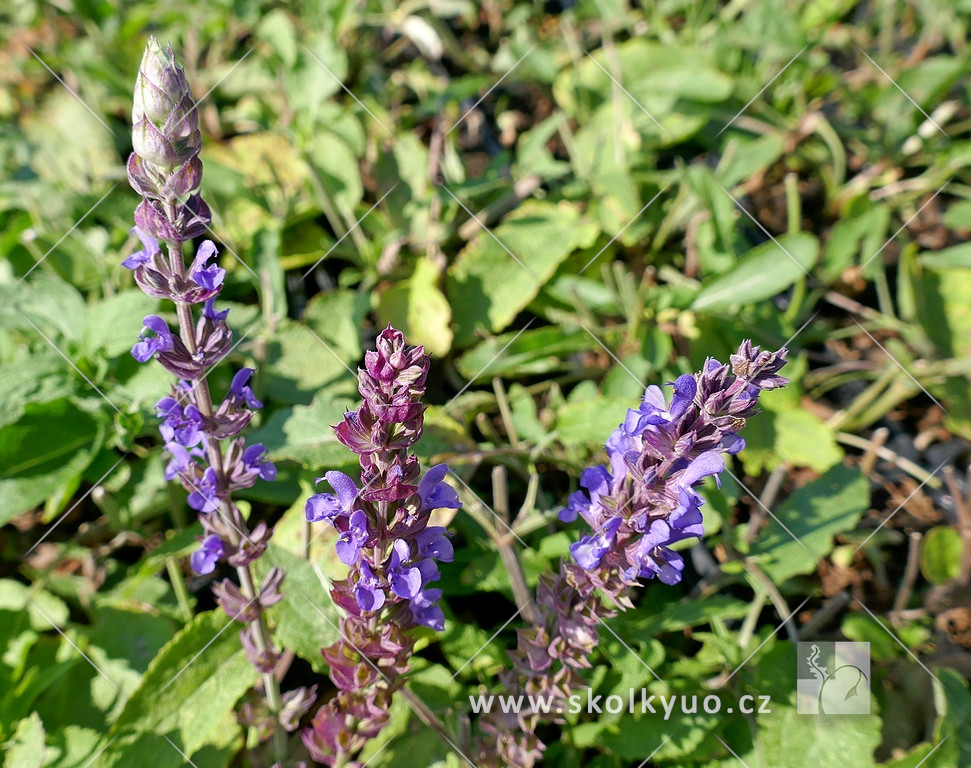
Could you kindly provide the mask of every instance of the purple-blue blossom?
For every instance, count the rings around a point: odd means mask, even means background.
[[[166,442],[174,442],[186,448],[191,448],[201,442],[205,427],[205,422],[197,406],[191,403],[184,406],[174,397],[168,396],[159,400],[155,407],[156,413],[161,420],[159,431]]]
[[[209,260],[216,255],[216,246],[211,240],[205,240],[198,249],[196,256],[189,269],[189,278],[209,294],[206,299],[210,298],[218,293],[223,283],[225,276],[225,270],[214,264],[208,265]]]
[[[229,389],[228,396],[237,402],[245,404],[249,408],[255,410],[262,408],[262,404],[255,396],[252,390],[247,384],[255,370],[251,368],[243,368],[235,374]]]
[[[443,463],[429,468],[418,485],[418,494],[421,499],[423,511],[443,508],[458,509],[461,505],[456,490],[443,481],[449,470],[448,466]]]
[[[267,481],[273,481],[277,475],[277,470],[275,466],[266,456],[267,451],[264,445],[260,444],[255,444],[247,447],[243,453],[242,460],[245,467],[250,473],[255,474]]]
[[[441,562],[452,562],[454,558],[454,550],[449,538],[448,530],[440,526],[427,527],[418,534],[415,539],[418,549],[418,556],[424,558],[432,558]]]
[[[190,563],[192,567],[198,574],[205,575],[213,572],[217,563],[225,554],[224,546],[220,537],[216,535],[210,534],[203,539],[199,547],[190,557]]]
[[[618,530],[623,520],[618,517],[608,520],[600,531],[595,534],[586,536],[570,546],[570,551],[578,565],[587,570],[593,569],[599,566],[605,554],[612,548]]]
[[[386,569],[391,590],[400,597],[409,600],[414,598],[421,588],[423,580],[421,570],[410,563],[411,557],[410,547],[406,541],[399,539],[394,542],[389,560]]]
[[[356,509],[346,519],[345,528],[341,532],[336,543],[336,550],[339,558],[345,565],[355,565],[358,561],[361,549],[369,539],[366,514],[362,510]]]
[[[127,269],[132,270],[153,260],[155,256],[160,253],[160,248],[157,240],[153,237],[143,232],[135,226],[129,232],[138,236],[143,245],[143,249],[132,254],[122,262],[122,266]]]
[[[160,317],[156,315],[149,315],[143,319],[143,325],[146,330],[139,336],[139,340],[133,347],[131,351],[132,356],[139,362],[146,362],[158,353],[169,351],[173,346],[173,337],[167,323]],[[155,336],[146,336],[147,331],[154,332]]]
[[[421,590],[410,603],[411,614],[417,625],[426,626],[436,631],[444,631],[444,613],[438,603],[442,596],[442,590],[437,588]]]
[[[187,502],[192,509],[202,513],[210,513],[218,510],[220,501],[218,480],[215,471],[212,467],[207,467],[203,472],[201,477],[195,485],[195,489],[188,495]]]
[[[327,521],[333,523],[339,515],[349,516],[358,495],[358,490],[356,485],[350,477],[340,471],[329,471],[321,478],[317,478],[316,483],[326,480],[336,492],[336,495],[328,493],[315,494],[309,497],[305,506],[306,519],[310,522]]]
[[[361,562],[360,567],[360,574],[355,589],[355,598],[362,611],[376,611],[383,607],[387,597],[372,569],[366,562]]]

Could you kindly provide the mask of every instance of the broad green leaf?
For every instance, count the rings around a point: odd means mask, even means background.
[[[58,757],[53,764],[53,768],[84,768],[89,764],[93,767],[98,764],[92,762],[103,745],[103,732],[95,729],[82,727],[72,724],[60,727],[48,736],[49,748],[58,752]]]
[[[969,693],[968,681],[956,671],[947,667],[939,667],[936,672],[941,686],[936,697],[939,710],[944,710],[944,716],[937,735],[941,739],[948,739],[941,747],[941,765],[957,765],[962,766],[971,764],[971,693]]]
[[[0,328],[21,328],[28,339],[36,342],[37,346],[46,348],[49,342],[42,337],[41,333],[60,347],[66,339],[73,340],[78,338],[84,326],[86,309],[82,295],[74,286],[52,275],[39,271],[32,273],[16,291],[11,287],[0,288]]]
[[[206,744],[224,716],[256,681],[257,674],[241,647],[237,630],[240,625],[230,619],[220,610],[200,614],[164,647],[152,662],[109,734],[114,739],[104,753],[105,765],[111,768],[144,763],[153,754],[151,766],[176,766],[183,762],[171,745],[164,752],[165,736],[190,755]]]
[[[582,399],[566,403],[557,413],[556,428],[558,437],[564,444],[593,443],[603,445],[612,431],[622,423],[633,402],[623,397],[601,396],[590,399]]]
[[[363,189],[359,167],[359,160],[343,139],[328,131],[320,131],[313,139],[308,149],[308,158],[312,168],[319,178],[328,195],[332,196],[343,209],[347,216],[351,216],[355,206],[359,203],[363,196]],[[347,223],[348,228],[353,224],[353,220]]]
[[[740,455],[747,474],[755,476],[766,470],[770,471],[783,462],[787,462],[795,466],[809,467],[820,474],[841,461],[844,454],[837,442],[831,429],[816,415],[792,403],[785,397],[774,397],[772,393],[767,393],[760,401],[765,411],[749,421],[742,433],[747,445]]]
[[[101,448],[104,432],[104,425],[87,412],[79,408],[66,397],[45,404],[27,403],[19,420],[0,429],[0,498],[4,499],[0,513],[0,524],[56,494],[61,487],[76,480],[90,463],[95,453]]]
[[[271,459],[278,460],[287,459],[298,462],[307,467],[333,469],[356,463],[356,457],[336,439],[332,426],[341,422],[345,410],[357,408],[357,400],[338,394],[329,388],[320,390],[309,405],[297,405],[290,409],[278,409],[266,423],[250,432],[248,438],[252,442],[262,442],[267,448]]]
[[[709,624],[715,618],[729,620],[744,617],[750,608],[749,603],[731,597],[716,595],[700,601],[667,599],[666,595],[657,595],[659,602],[652,599],[659,590],[649,588],[646,602],[654,608],[650,613],[625,612],[610,622],[624,638],[630,640],[639,638],[646,640],[666,632],[675,632],[687,628]]]
[[[362,354],[360,330],[368,310],[366,295],[347,290],[338,290],[330,292],[322,292],[316,295],[308,302],[303,318],[304,323],[331,347],[353,371]]]
[[[697,311],[718,311],[769,298],[783,291],[813,270],[818,254],[818,241],[813,235],[803,232],[779,237],[776,242],[769,241],[754,248],[739,259],[736,265],[713,280],[707,281],[693,302],[692,308]]]
[[[296,60],[299,49],[295,30],[289,16],[281,9],[275,9],[268,12],[262,19],[257,29],[257,35],[269,44],[274,53],[278,56],[288,68],[292,68]]]
[[[6,756],[3,766],[7,768],[41,768],[45,761],[45,730],[40,718],[35,712],[19,723],[13,737],[6,747]]]
[[[269,340],[266,365],[263,371],[266,390],[270,396],[283,402],[309,404],[317,391],[329,385],[343,384],[348,392],[354,391],[354,378],[340,352],[324,344],[307,327],[285,319]]]
[[[960,535],[952,526],[936,526],[929,531],[923,539],[920,558],[920,564],[923,575],[933,584],[942,585],[955,578],[960,574],[964,548],[964,544]]]
[[[63,628],[69,620],[70,610],[67,604],[58,597],[38,587],[32,587],[11,579],[1,579],[0,584],[0,610],[22,611],[26,609],[30,617],[30,626],[37,631],[46,632],[56,628]]]
[[[448,272],[446,293],[453,309],[455,344],[461,347],[468,346],[479,333],[497,332],[506,328],[520,311],[526,307],[557,268],[575,249],[590,246],[597,227],[584,221],[578,207],[565,202],[557,204],[531,200],[524,203],[493,230],[495,237],[482,231],[460,253]]]
[[[42,403],[65,397],[75,392],[76,384],[74,373],[59,355],[53,349],[38,351],[5,365],[0,365],[0,381],[4,381],[5,395],[0,401],[0,428],[16,421],[23,415],[26,404],[31,402]]]
[[[328,668],[321,655],[320,649],[336,641],[339,636],[337,628],[339,614],[329,595],[329,587],[323,583],[310,562],[294,553],[270,543],[266,552],[255,565],[259,579],[273,566],[279,566],[284,569],[285,579],[282,587],[285,599],[269,609],[268,614],[274,626],[274,636],[281,646],[295,652],[308,662],[318,673],[325,674]]]
[[[940,270],[953,269],[971,268],[971,243],[962,243],[962,244],[943,249],[935,252],[928,252],[921,254],[919,261],[927,268]]]
[[[821,262],[821,276],[828,282],[835,282],[846,268],[858,263],[867,264],[884,244],[886,239],[886,232],[890,222],[890,208],[885,205],[875,205],[859,215],[843,219],[837,222],[830,233],[825,245]]]
[[[965,360],[971,359],[971,304],[968,300],[971,290],[971,269],[952,269],[945,271],[927,270],[916,283],[917,316],[923,329],[934,343],[942,356]],[[945,380],[943,390],[948,408],[947,427],[971,439],[971,391],[967,375],[954,375]]]
[[[873,660],[890,660],[898,657],[904,652],[889,631],[882,623],[864,612],[857,612],[846,615],[841,623],[841,632],[852,641],[869,643],[869,652]]]
[[[143,329],[142,320],[146,315],[155,313],[158,306],[158,300],[150,298],[139,290],[128,290],[94,303],[88,308],[87,319],[83,330],[82,345],[89,354],[113,357],[128,353]]]
[[[838,464],[820,477],[796,490],[782,503],[773,510],[774,514],[750,550],[752,555],[766,558],[763,567],[774,583],[778,584],[794,575],[810,573],[816,569],[817,562],[832,550],[834,536],[853,529],[869,504],[869,485],[864,475],[857,470]]]
[[[414,272],[407,280],[399,282],[379,294],[377,310],[382,325],[390,323],[403,332],[411,343],[424,345],[429,354],[441,357],[447,354],[451,347],[453,333],[450,327],[452,312],[447,300],[438,287],[440,271],[430,260],[422,258],[416,263]]]
[[[597,342],[583,329],[568,329],[561,326],[551,326],[546,328],[530,329],[520,334],[510,333],[487,339],[463,354],[455,363],[459,371],[468,381],[477,376],[479,381],[489,381],[492,377],[515,378],[532,375],[546,375],[576,366],[569,358],[585,350],[597,347]]]
[[[803,768],[807,766],[830,766],[843,765],[861,768],[874,765],[873,752],[881,740],[880,719],[876,714],[838,717],[826,717],[799,715],[793,707],[779,705],[773,702],[772,712],[758,717],[758,740],[763,755],[771,755],[773,768]]]
[[[611,47],[610,56],[602,50],[596,53],[593,61],[589,58],[582,59],[573,67],[565,68],[555,81],[553,92],[558,103],[569,112],[575,114],[586,100],[615,101],[612,78],[621,83],[637,103],[633,108],[646,110],[670,131],[671,127],[664,117],[673,112],[679,100],[709,103],[722,101],[732,93],[732,79],[709,64],[710,56],[706,51],[689,46],[674,46],[635,38]]]

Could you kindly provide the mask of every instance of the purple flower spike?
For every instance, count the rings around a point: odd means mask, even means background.
[[[217,563],[225,554],[223,543],[219,536],[215,535],[208,535],[203,540],[199,548],[190,557],[190,562],[193,569],[202,576],[213,572]]]
[[[157,315],[148,315],[143,322],[145,329],[154,333],[156,337],[146,337],[144,330],[140,336],[139,340],[133,347],[131,351],[132,356],[139,362],[146,362],[160,352],[167,352],[173,348],[173,337],[165,321]]]
[[[260,404],[246,384],[253,371],[246,368],[234,378],[230,393],[220,404],[215,402],[205,375],[232,350],[232,333],[225,321],[229,310],[217,311],[215,303],[227,275],[216,260],[216,246],[210,241],[202,242],[188,267],[185,260],[185,243],[206,233],[212,215],[199,191],[203,174],[199,117],[187,79],[172,50],[149,37],[135,83],[132,113],[132,152],[127,163],[128,181],[141,198],[134,212],[134,233],[144,246],[121,263],[133,273],[134,282],[149,297],[175,303],[179,325],[171,331],[163,318],[153,314],[144,319],[144,330],[130,352],[141,363],[156,358],[160,366],[178,379],[169,394],[154,405],[168,458],[164,477],[177,481],[187,490],[187,505],[196,511],[206,535],[189,560],[196,573],[211,574],[221,559],[236,570],[239,586],[228,580],[212,587],[219,604],[230,617],[247,625],[240,635],[247,658],[264,677],[260,695],[283,705],[245,708],[240,720],[260,734],[260,741],[274,737],[279,752],[283,730],[292,730],[314,698],[311,690],[282,695],[275,673],[283,654],[274,645],[262,613],[283,597],[280,587],[284,574],[279,567],[270,568],[259,587],[249,566],[265,552],[272,530],[263,521],[250,528],[232,497],[233,492],[253,486],[259,478],[274,480],[277,471],[262,445],[246,446],[245,438],[239,436]]]
[[[432,510],[460,507],[457,492],[444,481],[449,469],[442,463],[422,474],[418,459],[410,450],[422,434],[424,408],[421,402],[430,361],[421,347],[408,347],[402,334],[389,326],[378,335],[375,349],[366,352],[364,369],[359,370],[358,387],[363,401],[358,409],[347,412],[334,430],[338,440],[359,456],[360,483],[337,471],[324,475],[334,492],[313,495],[306,504],[308,521],[327,520],[341,532],[335,546],[339,559],[350,567],[347,578],[333,583],[331,598],[345,613],[341,616],[340,639],[322,651],[338,693],[315,716],[312,728],[301,735],[314,760],[324,764],[358,765],[355,755],[386,724],[392,695],[400,686],[400,679],[408,670],[416,638],[407,631],[421,625],[442,631],[446,617],[438,604],[443,592],[426,586],[441,577],[436,561],[451,562],[455,556],[445,528],[427,526]],[[381,661],[380,677],[356,648]],[[384,610],[377,622],[373,612]]]
[[[574,562],[564,564],[556,576],[542,577],[536,594],[537,617],[529,630],[520,630],[516,649],[512,654],[516,671],[502,680],[508,694],[553,701],[552,711],[562,712],[573,691],[587,683],[578,671],[590,665],[588,657],[599,641],[598,628],[602,620],[633,606],[630,593],[640,579],[655,579],[668,586],[681,582],[686,566],[684,557],[671,546],[704,535],[703,498],[696,489],[709,475],[717,480],[725,467],[724,455],[738,452],[745,444],[737,434],[748,418],[756,414],[759,392],[785,385],[786,380],[777,374],[786,362],[787,351],[765,352],[745,341],[727,366],[709,359],[699,373],[677,377],[669,403],[660,387],[647,386],[643,399],[605,443],[610,467],[596,466],[585,470],[560,519],[568,523],[580,517],[594,530],[570,547]],[[475,754],[483,764],[495,765],[497,753],[501,764],[531,768],[541,759],[545,746],[536,734],[536,727],[549,718],[534,710],[525,714],[491,713],[484,716]]]

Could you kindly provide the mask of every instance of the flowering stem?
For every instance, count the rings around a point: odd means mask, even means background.
[[[185,302],[175,301],[180,335],[190,354],[196,353],[196,342],[191,305]],[[274,721],[278,720],[282,704],[279,682],[272,672],[263,672],[262,676],[268,709]],[[192,381],[197,406],[204,419],[212,419],[214,413],[211,394],[207,380],[204,376]],[[225,479],[221,441],[213,437],[205,442],[208,461],[216,474],[218,483],[222,485]],[[227,524],[229,543],[233,548],[238,547],[244,535],[232,522],[232,505],[228,498],[220,499],[218,514]],[[247,602],[253,601],[257,595],[249,563],[236,567],[241,592]],[[180,243],[166,241],[172,273],[180,276],[184,275],[185,266]],[[255,623],[254,644],[262,655],[270,646],[268,631],[261,612]],[[285,760],[287,749],[286,731],[277,726],[273,731],[272,748],[274,759],[280,761]]]

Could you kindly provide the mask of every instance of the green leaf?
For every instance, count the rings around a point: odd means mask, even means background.
[[[360,329],[369,308],[367,304],[368,295],[348,290],[338,290],[330,292],[320,292],[308,302],[303,318],[305,324],[333,348],[336,353],[352,368],[362,355]]]
[[[147,296],[139,290],[129,290],[114,295],[92,304],[88,309],[86,322],[83,329],[82,344],[85,350],[92,354],[100,353],[108,357],[115,357],[128,353],[143,329],[142,321],[145,316],[154,312],[158,305],[158,301]]]
[[[923,575],[931,582],[936,585],[942,585],[958,577],[961,571],[962,558],[964,550],[964,545],[960,534],[953,528],[949,526],[936,526],[927,533],[923,540],[920,557],[920,564]]]
[[[455,363],[459,371],[467,380],[480,376],[486,381],[492,377],[517,378],[533,375],[546,375],[573,367],[577,364],[567,358],[583,351],[596,347],[597,343],[586,331],[555,326],[526,330],[522,334],[509,333],[487,339],[463,354]]]
[[[75,481],[88,465],[103,443],[104,425],[87,412],[79,408],[66,397],[44,404],[28,403],[24,408],[24,413],[16,422],[0,429],[0,498],[4,499],[0,513],[0,524],[5,523],[18,514],[55,495],[62,486]]]
[[[53,350],[42,350],[5,365],[0,365],[0,381],[4,382],[5,395],[0,401],[0,428],[14,422],[22,416],[27,403],[42,403],[65,397],[75,392],[75,381],[72,376],[73,372]]]
[[[337,350],[329,349],[306,327],[289,320],[284,320],[268,344],[267,363],[263,371],[266,390],[270,396],[283,402],[309,404],[315,393],[329,385],[343,383],[348,392],[353,391],[354,380],[345,360]]]
[[[764,395],[760,400],[766,411],[750,421],[742,433],[746,443],[745,450],[740,454],[746,473],[755,477],[763,471],[769,471],[784,462],[801,467],[808,467],[819,473],[824,472],[842,460],[844,453],[837,442],[831,429],[816,415],[792,403],[784,396],[773,395],[781,389]]]
[[[841,465],[837,465],[815,480],[794,491],[786,501],[773,510],[774,515],[751,549],[751,555],[765,557],[763,567],[774,583],[778,584],[794,575],[814,572],[818,561],[832,550],[834,536],[853,529],[869,504],[869,485],[864,475],[857,470]]]
[[[257,578],[261,578],[272,566],[280,566],[285,574],[283,588],[285,599],[268,609],[268,615],[274,626],[274,637],[281,646],[295,652],[308,662],[318,672],[324,674],[329,670],[320,653],[320,649],[336,641],[339,636],[336,626],[339,619],[338,612],[328,593],[328,588],[321,581],[310,562],[296,554],[271,543],[264,554],[255,564]]]
[[[151,766],[177,766],[185,762],[163,737],[168,737],[184,752],[190,755],[208,742],[224,716],[256,681],[258,675],[243,651],[236,630],[240,626],[220,611],[210,611],[199,615],[167,644],[152,662],[109,734],[114,739],[104,754],[106,767],[143,765],[148,755],[152,756]]]
[[[697,311],[724,310],[744,304],[764,300],[781,292],[806,275],[816,263],[819,247],[816,237],[806,232],[777,237],[777,243],[772,241],[759,245],[741,257],[736,265],[715,279],[707,282],[694,300],[692,308]]]
[[[333,469],[356,463],[354,455],[336,439],[332,426],[341,422],[345,410],[356,408],[356,400],[341,395],[332,388],[319,390],[310,405],[297,405],[290,409],[278,409],[266,423],[250,432],[248,439],[251,443],[262,442],[267,448],[271,459],[296,461],[308,467],[325,467]]]
[[[267,42],[272,49],[288,68],[292,68],[296,61],[298,49],[298,44],[295,30],[289,17],[282,9],[273,9],[263,17],[256,31],[259,38]]]
[[[869,715],[821,717],[801,715],[792,707],[779,705],[773,700],[771,713],[758,717],[758,740],[761,754],[770,755],[773,768],[803,768],[807,765],[826,766],[847,765],[861,768],[874,765],[873,752],[881,740],[880,719],[874,714]]]
[[[903,651],[890,632],[881,622],[868,614],[861,612],[848,614],[841,623],[841,632],[852,641],[869,643],[871,658],[879,660],[889,660],[899,657]]]
[[[750,604],[735,598],[717,595],[698,601],[678,601],[670,598],[661,590],[649,589],[644,602],[652,606],[652,611],[648,613],[625,612],[611,622],[619,634],[628,640],[640,639],[645,641],[665,632],[673,632],[708,624],[715,618],[726,620],[744,617],[750,609]]]
[[[448,272],[446,292],[454,314],[455,344],[460,347],[468,346],[479,333],[497,332],[506,328],[520,311],[526,307],[557,268],[575,249],[591,245],[597,231],[596,226],[582,219],[579,207],[565,202],[558,204],[531,200],[525,202],[494,230],[495,238],[487,232],[481,232],[460,253]]]
[[[632,404],[629,399],[604,395],[599,397],[582,399],[564,404],[557,414],[556,427],[559,439],[565,444],[592,443],[603,445],[610,433],[623,422],[628,409]]]
[[[40,718],[35,712],[20,722],[11,740],[6,747],[6,757],[4,763],[4,768],[41,768],[45,761],[45,731]]]
[[[438,287],[440,271],[430,260],[423,258],[416,263],[414,273],[406,280],[393,285],[379,295],[377,311],[382,324],[390,323],[403,332],[411,344],[423,344],[429,353],[438,356],[445,356],[451,348],[453,333],[450,327],[452,312],[447,300]]]
[[[937,251],[921,254],[919,260],[926,268],[943,270],[950,269],[971,268],[971,243],[962,243],[962,244]]]
[[[320,131],[314,137],[308,149],[308,159],[313,169],[319,177],[328,194],[333,197],[351,219],[355,206],[363,198],[363,187],[360,175],[358,158],[343,139],[328,131]]]

